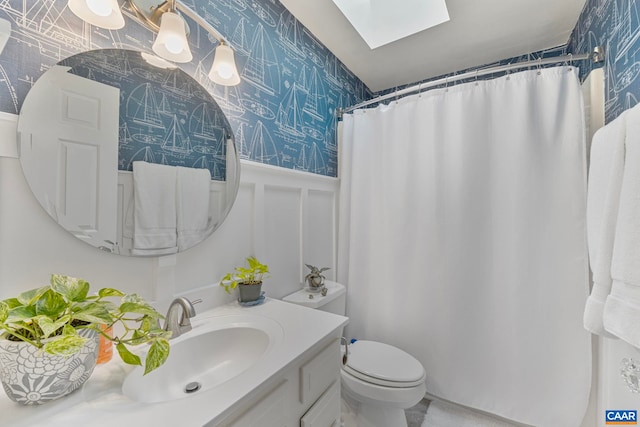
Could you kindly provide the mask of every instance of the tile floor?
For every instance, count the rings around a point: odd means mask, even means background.
[[[405,415],[406,413],[408,427],[421,427],[427,410],[430,403],[430,400],[424,399],[413,407],[405,410]]]

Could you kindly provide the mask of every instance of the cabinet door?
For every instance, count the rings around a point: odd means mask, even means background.
[[[340,355],[339,340],[335,339],[315,357],[300,368],[300,402],[306,407],[310,406],[340,375]]]
[[[314,404],[301,419],[300,427],[325,427],[340,426],[340,412],[341,408],[340,393],[340,383],[337,379],[333,384]]]
[[[286,422],[287,409],[286,400],[287,399],[286,388],[287,382],[285,381],[269,393],[235,421],[231,425],[234,427],[294,427]]]

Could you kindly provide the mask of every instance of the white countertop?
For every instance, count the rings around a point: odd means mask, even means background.
[[[193,330],[185,335],[198,333],[198,329],[229,316],[247,315],[252,318],[263,316],[276,321],[282,329],[281,339],[251,368],[219,387],[198,392],[180,399],[156,403],[143,403],[132,400],[122,393],[122,381],[133,368],[121,362],[116,351],[110,363],[96,367],[91,377],[82,388],[63,398],[38,406],[25,406],[12,402],[4,393],[0,391],[0,426],[22,427],[27,426],[67,427],[71,425],[98,426],[117,426],[178,425],[182,427],[212,425],[223,420],[241,405],[243,400],[267,391],[290,364],[298,360],[321,342],[334,334],[348,322],[348,318],[267,298],[264,304],[252,307],[243,307],[236,303],[227,304],[199,314],[192,320]]]

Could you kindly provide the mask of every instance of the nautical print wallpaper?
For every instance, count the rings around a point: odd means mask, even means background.
[[[161,68],[148,64],[140,52],[124,49],[99,49],[78,54],[60,61],[60,65],[70,67],[69,72],[75,75],[115,87],[120,88],[118,169],[132,171],[134,161],[143,161],[168,165],[208,169],[213,180],[223,181],[226,177],[226,157],[227,141],[232,132],[223,112],[210,94],[190,76],[179,68]]]
[[[534,61],[534,62],[528,69],[533,69],[539,66],[535,64],[536,60],[550,58],[569,54],[567,44],[539,51],[533,52],[510,58],[466,69],[460,70],[432,78],[427,79],[376,93],[373,98],[398,91],[408,87],[414,86],[445,78],[446,77],[452,77],[472,71],[479,70],[521,62]],[[465,79],[450,82],[435,86],[429,87],[428,90],[435,89],[444,88],[448,85],[451,86],[474,81],[475,80],[488,80],[502,76],[507,72],[497,72],[482,76],[472,77]],[[572,65],[581,67],[585,61],[570,61]],[[553,63],[540,66],[546,68],[558,65]],[[527,68],[521,68],[523,69],[511,71],[515,72],[527,69]],[[384,104],[390,102],[390,100],[384,100]],[[372,108],[378,104],[371,104]]]
[[[588,52],[598,45],[604,46],[606,59],[604,64],[605,82],[605,122],[609,122],[626,110],[637,104],[640,99],[640,46],[640,6],[637,0],[587,0],[570,40],[569,45],[569,51],[573,53],[580,52]],[[594,65],[587,64],[581,70],[581,76],[586,76]]]
[[[336,109],[356,104],[372,95],[366,86],[356,77],[276,0],[181,0],[203,17],[228,39],[234,50],[242,82],[234,87],[217,86],[207,78],[217,41],[187,18],[191,33],[188,39],[195,59],[179,66],[211,93],[225,114],[233,131],[240,157],[262,163],[329,176],[337,176]],[[0,58],[0,111],[18,113],[25,97],[37,78],[54,64],[77,53],[103,48],[123,48],[150,53],[155,34],[136,19],[126,3],[120,0],[125,18],[125,27],[120,30],[106,30],[84,23],[67,8],[67,0],[0,0],[0,18],[9,21],[11,26],[10,38]],[[158,160],[166,153],[159,144],[148,144]]]

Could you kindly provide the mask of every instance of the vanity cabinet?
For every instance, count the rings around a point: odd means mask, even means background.
[[[340,425],[340,367],[341,359],[339,339],[333,336],[329,342],[325,342],[312,349],[298,361],[293,363],[274,381],[275,385],[255,397],[247,399],[237,411],[220,424],[211,424],[211,426],[230,427],[329,427]]]
[[[135,400],[123,392],[123,384],[133,369],[117,358],[97,368],[81,390],[45,405],[29,406],[18,406],[3,393],[0,396],[1,425],[16,427],[63,427],[89,424],[93,427],[133,426],[236,427],[340,427],[340,393],[341,351],[339,344],[343,329],[349,319],[345,317],[268,298],[265,303],[248,309],[235,303],[227,304],[199,314],[192,321],[192,330],[177,340],[198,339],[214,330],[232,330],[236,328],[258,329],[268,336],[269,345],[251,367],[228,380],[208,389],[204,388],[196,393],[155,403]],[[183,377],[162,379],[162,384],[154,383],[148,387],[168,387],[177,381],[180,386]],[[215,366],[224,370],[227,354]],[[239,339],[253,339],[242,334]],[[217,348],[209,351],[225,351]]]

